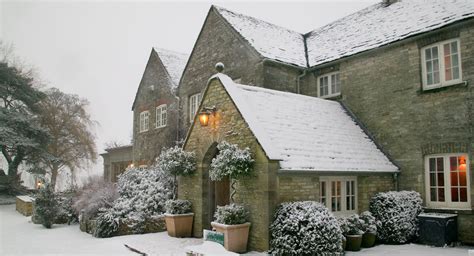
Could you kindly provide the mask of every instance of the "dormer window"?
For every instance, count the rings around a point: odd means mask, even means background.
[[[149,111],[144,111],[140,113],[140,125],[139,130],[140,132],[144,132],[148,131],[149,127]]]
[[[329,98],[337,96],[339,96],[341,91],[340,73],[338,72],[334,72],[332,73],[326,74],[318,77],[318,97],[323,98]]]
[[[441,42],[427,46],[421,49],[422,65],[422,73],[423,89],[426,90],[448,86],[462,82],[461,75],[461,70],[460,43],[459,39],[450,40]]]

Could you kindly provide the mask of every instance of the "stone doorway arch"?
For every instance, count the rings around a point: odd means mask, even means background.
[[[206,152],[204,156],[201,164],[202,168],[203,192],[203,228],[207,229],[211,228],[210,224],[213,220],[213,215],[216,210],[217,206],[221,206],[226,205],[230,203],[230,182],[228,178],[221,181],[212,181],[209,176],[209,172],[211,161],[215,158],[218,153],[217,142],[213,142]]]

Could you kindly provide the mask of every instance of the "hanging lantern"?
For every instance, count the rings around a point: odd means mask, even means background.
[[[466,169],[466,161],[465,157],[461,156],[463,157],[459,157],[459,171],[464,171],[465,173]]]
[[[211,115],[214,115],[216,111],[216,109],[215,107],[209,108],[204,107],[202,111],[200,112],[198,116],[199,120],[201,126],[205,127],[208,126],[209,120]]]

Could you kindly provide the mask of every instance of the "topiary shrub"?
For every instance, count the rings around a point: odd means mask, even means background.
[[[249,212],[241,205],[234,204],[230,204],[230,205],[221,206],[217,206],[217,209],[214,215],[215,221],[216,222],[222,224],[229,225],[233,225],[242,224],[248,222],[249,216]]]
[[[43,226],[47,228],[51,228],[55,220],[58,209],[57,204],[53,190],[49,184],[45,184],[42,188],[40,188],[39,192],[35,200],[35,212],[36,216]]]
[[[348,231],[343,235],[361,235],[364,233],[363,229],[364,223],[360,218],[358,214],[353,214],[346,218],[347,227],[346,227],[343,229]]]
[[[160,156],[157,158],[156,167],[174,177],[173,184],[173,199],[176,199],[177,193],[177,176],[189,176],[195,173],[196,169],[196,157],[194,152],[189,152],[185,151],[180,147],[177,146],[166,149],[164,148],[161,152]]]
[[[209,173],[211,180],[215,181],[219,181],[227,177],[231,179],[238,179],[238,178],[250,175],[252,169],[252,165],[254,161],[251,156],[250,149],[248,148],[243,149],[239,149],[237,145],[222,141],[217,147],[219,151],[218,155],[212,160]]]
[[[410,191],[402,191],[398,192],[394,191],[389,191],[391,192],[377,193],[370,201],[370,211],[379,222],[377,224],[377,238],[386,243],[393,243],[397,244],[406,243],[417,237],[418,231],[418,224],[417,217],[422,211],[422,200],[420,195],[418,192]]]
[[[363,222],[363,224],[361,228],[364,233],[371,233],[376,234],[377,232],[377,223],[380,225],[373,215],[368,211],[364,211],[366,212],[361,213],[359,217]]]
[[[191,213],[192,211],[192,204],[191,202],[187,200],[182,200],[178,199],[176,200],[167,200],[165,204],[165,207],[166,213],[171,214],[182,214]]]
[[[342,244],[343,236],[337,220],[324,205],[313,201],[303,201],[299,202],[294,202],[284,203],[279,206],[274,216],[274,220],[270,227],[271,238],[270,245],[270,253],[277,255],[337,255],[343,252]]]

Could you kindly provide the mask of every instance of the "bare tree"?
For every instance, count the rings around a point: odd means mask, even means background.
[[[47,98],[40,103],[41,113],[39,117],[41,124],[50,134],[50,140],[47,146],[49,156],[42,159],[42,164],[46,167],[46,171],[51,173],[51,186],[55,187],[58,172],[61,168],[66,167],[70,169],[72,178],[74,175],[74,170],[85,167],[96,161],[97,156],[96,146],[94,141],[95,137],[92,131],[95,125],[86,109],[89,104],[87,100],[83,99],[76,95],[63,93],[56,88],[52,88],[45,91]]]

